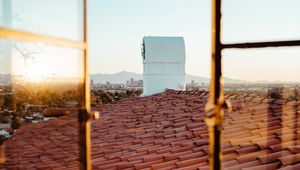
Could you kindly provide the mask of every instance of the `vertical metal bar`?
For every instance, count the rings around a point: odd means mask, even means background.
[[[90,96],[89,77],[88,56],[88,43],[87,14],[87,0],[83,0],[84,12],[83,16],[84,24],[83,22],[84,40],[85,45],[86,43],[86,47],[84,50],[84,81],[83,85],[84,91],[84,99],[82,103],[82,108],[79,112],[79,126],[80,146],[80,157],[81,169],[87,170],[91,170],[91,150],[90,152],[91,143],[90,118],[89,114],[91,110],[90,105]]]
[[[209,144],[210,156],[209,161],[211,170],[218,170],[222,169],[221,165],[222,157],[221,145],[222,133],[223,105],[224,101],[222,91],[222,81],[221,58],[221,39],[220,35],[221,29],[221,0],[212,0],[212,47],[211,74],[210,97],[207,109],[212,114],[208,114],[206,119],[206,123],[208,127],[209,135]]]

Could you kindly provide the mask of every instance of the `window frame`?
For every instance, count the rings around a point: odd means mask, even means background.
[[[300,40],[277,41],[245,43],[225,44],[221,44],[221,0],[212,0],[212,31],[211,72],[210,97],[206,106],[207,115],[205,121],[208,127],[209,133],[209,145],[210,155],[209,159],[210,165],[210,169],[222,169],[221,164],[222,158],[221,140],[222,142],[222,122],[224,111],[226,105],[223,94],[222,65],[221,61],[222,57],[221,53],[223,49],[235,48],[239,48],[243,49],[252,48],[278,47],[287,46],[300,46]],[[88,43],[87,20],[87,0],[83,0],[83,11],[84,15],[83,22],[84,20],[83,29],[84,37],[83,41],[75,41],[58,37],[42,35],[29,32],[21,31],[15,29],[0,27],[0,39],[9,39],[25,41],[38,42],[36,41],[63,47],[69,47],[84,50],[84,95],[85,97],[81,104],[81,108],[78,115],[79,117],[80,159],[81,169],[91,170],[91,152],[90,150],[91,142],[90,121],[99,117],[99,114],[91,114],[90,101],[90,90],[88,68]]]
[[[61,47],[72,48],[83,50],[84,56],[83,66],[84,70],[84,80],[83,84],[84,88],[84,99],[80,103],[80,108],[78,113],[79,129],[80,164],[80,169],[91,170],[91,152],[90,150],[91,142],[90,121],[94,119],[99,119],[99,113],[91,114],[90,97],[89,71],[88,58],[88,40],[87,17],[88,19],[87,12],[87,6],[88,0],[82,0],[83,4],[83,10],[82,8],[83,16],[83,41],[76,41],[64,38],[33,33],[32,32],[22,31],[16,29],[3,27],[0,26],[0,39],[6,39],[23,41],[32,42],[40,42]]]
[[[222,50],[225,49],[239,48],[242,49],[254,48],[277,47],[281,47],[285,46],[289,47],[296,46],[300,46],[300,40],[274,41],[243,43],[222,44],[221,39],[221,19],[222,13],[221,9],[222,5],[222,0],[211,0],[212,8],[212,25],[211,34],[212,38],[211,61],[211,76],[210,93],[210,97],[206,106],[206,116],[205,121],[207,125],[209,134],[209,158],[210,170],[218,170],[222,169],[222,150],[221,146],[222,142],[222,122],[224,113],[224,109],[228,108],[228,104],[224,101],[223,90],[222,65]]]

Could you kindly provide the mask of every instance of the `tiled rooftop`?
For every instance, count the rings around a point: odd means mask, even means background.
[[[135,170],[178,169],[182,170],[203,169],[208,169],[208,133],[204,120],[205,116],[204,107],[207,101],[208,93],[203,91],[188,91],[188,92],[168,90],[166,92],[151,96],[141,98],[137,97],[101,106],[95,109],[101,112],[101,119],[92,122],[92,163],[93,169],[118,169]],[[300,169],[300,158],[298,102],[294,101],[275,100],[256,97],[249,97],[245,95],[225,97],[232,102],[233,112],[225,113],[223,149],[223,167],[228,170],[243,169],[247,170],[258,169],[277,169],[281,168],[285,170]],[[5,142],[1,149],[6,152],[6,161],[1,167],[12,169],[74,169],[78,168],[78,127],[76,121],[76,116],[67,115],[56,119],[21,127],[13,136],[13,138]]]

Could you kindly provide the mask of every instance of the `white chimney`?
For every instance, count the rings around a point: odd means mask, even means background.
[[[151,95],[157,93],[163,92],[167,88],[178,90],[185,90],[185,46],[183,37],[161,37],[147,36],[143,38],[142,56],[143,56],[143,96]]]

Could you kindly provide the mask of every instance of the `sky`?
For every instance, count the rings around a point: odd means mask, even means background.
[[[124,70],[133,72],[142,73],[142,68],[141,47],[143,36],[183,36],[185,41],[187,61],[186,66],[186,72],[196,74],[204,74],[208,76],[207,71],[209,67],[210,41],[210,5],[209,1],[189,0],[188,2],[183,0],[130,0],[126,1],[120,0],[107,1],[103,0],[93,1],[90,7],[90,29],[89,34],[94,34],[90,39],[91,46],[90,51],[91,57],[94,56],[91,63],[99,63],[99,65],[91,66],[91,73],[100,72],[97,70],[103,70],[104,73],[116,72]],[[202,58],[200,61],[196,58]],[[91,43],[96,42],[95,45]]]
[[[90,41],[91,73],[114,73],[124,70],[133,72],[142,73],[142,60],[140,56],[140,47],[143,36],[183,36],[185,40],[186,50],[186,73],[208,77],[210,76],[211,28],[211,2],[208,0],[125,0],[98,0],[90,2],[89,15],[89,34],[91,34]],[[223,14],[222,23],[222,39],[223,43],[295,39],[300,39],[300,1],[296,0],[223,0],[222,9]],[[246,80],[281,80],[286,81],[300,79],[297,74],[300,70],[300,48],[272,48],[270,49],[240,50],[225,50],[223,53],[223,68],[224,76]],[[278,77],[279,73],[285,76]]]
[[[88,22],[89,44],[90,73],[113,73],[124,71],[142,73],[141,47],[143,36],[184,36],[186,52],[186,73],[207,77],[210,77],[211,27],[211,0],[89,0],[88,9]],[[275,40],[300,39],[300,0],[223,0],[222,9],[223,14],[222,23],[222,39],[223,43]],[[77,40],[82,40],[82,13],[78,12],[82,9],[82,2],[78,0],[45,0],[41,1],[31,0],[12,0],[12,10],[13,20],[11,25],[6,25],[3,21],[0,25],[17,28],[23,30]],[[300,72],[300,47],[291,48],[273,48],[246,50],[223,50],[223,72],[225,77],[247,80],[281,80],[286,81],[295,80],[300,81],[300,76],[296,73]],[[72,69],[78,67],[80,52],[76,53],[76,61],[69,61],[70,56],[75,52],[61,52],[64,50],[51,48],[52,59],[50,63],[60,70],[61,66],[55,63],[59,61],[65,64],[67,69]],[[36,58],[50,54],[44,53],[36,56]],[[0,8],[0,19],[3,14],[3,8]],[[41,60],[43,64],[49,56]],[[68,57],[56,57],[62,54]],[[60,74],[58,70],[56,74]]]

